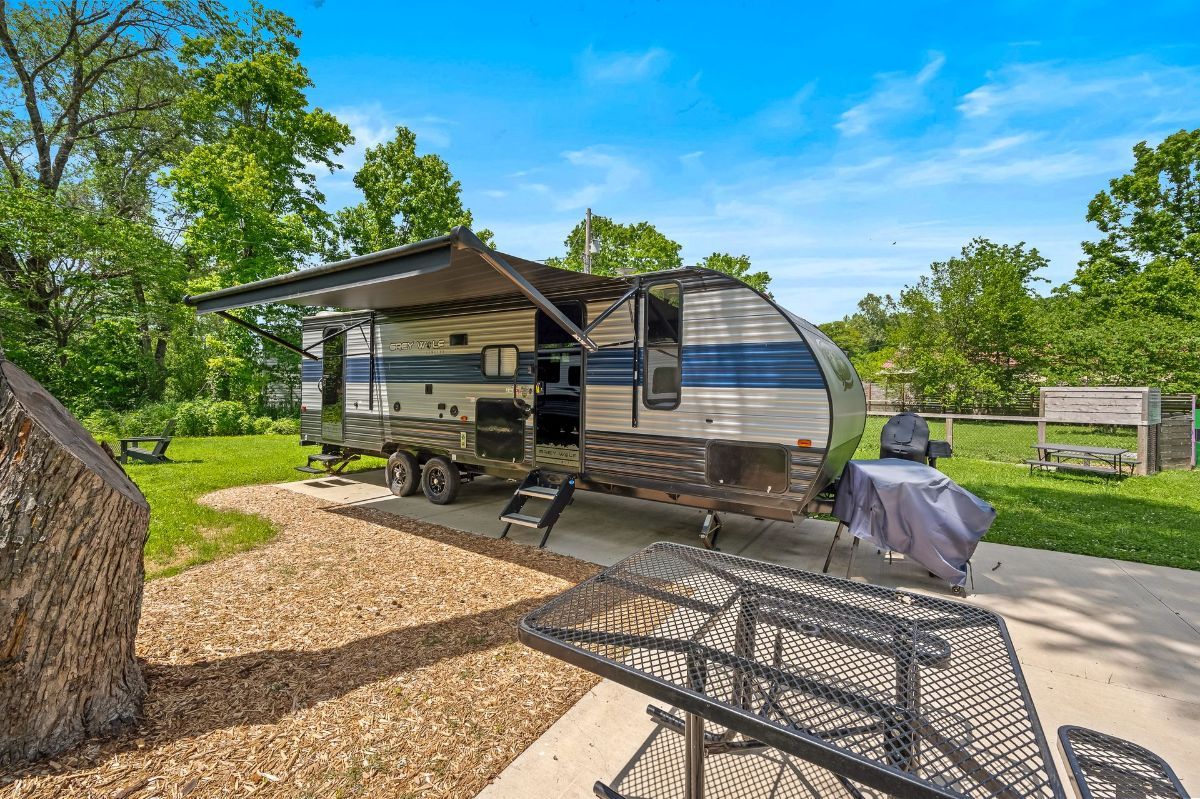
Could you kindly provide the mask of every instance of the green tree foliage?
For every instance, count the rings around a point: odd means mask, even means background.
[[[1200,319],[1200,304],[1195,300],[1200,293],[1200,129],[1176,132],[1153,148],[1143,141],[1133,148],[1134,166],[1130,172],[1110,181],[1108,189],[1097,194],[1089,204],[1087,218],[1105,235],[1099,241],[1083,243],[1085,258],[1072,282],[1084,300],[1093,302],[1096,309],[1134,317],[1148,313],[1181,319]]]
[[[1041,368],[1044,341],[1040,312],[1040,300],[1033,288],[1047,262],[1035,249],[1027,249],[1024,244],[1002,245],[979,237],[964,247],[959,257],[931,264],[930,273],[900,293],[898,338],[904,345],[898,360],[900,365],[914,370],[913,383],[918,392],[954,400],[968,398],[1000,403],[1028,390]]]
[[[699,266],[715,270],[732,276],[746,283],[755,289],[770,296],[767,287],[771,280],[770,275],[765,271],[751,272],[751,262],[747,255],[734,256],[727,253],[712,253],[701,261]]]
[[[1115,179],[1089,203],[1087,217],[1103,235],[1098,241],[1082,243],[1085,255],[1071,283],[1056,290],[1051,317],[1055,331],[1048,346],[1050,376],[1058,383],[1159,385],[1164,391],[1200,391],[1200,130],[1173,133],[1154,148],[1142,141],[1133,148],[1134,163],[1130,172]]]
[[[454,178],[447,163],[434,153],[418,155],[416,137],[410,128],[399,126],[394,139],[367,150],[363,165],[354,178],[355,185],[363,192],[365,201],[339,211],[336,216],[336,235],[326,250],[329,260],[373,252],[446,234],[455,226],[473,226],[472,213],[461,204],[461,183]],[[490,246],[492,236],[491,231],[483,230],[476,234]]]
[[[152,226],[154,215],[151,177],[181,145],[171,104],[179,89],[179,72],[171,53],[183,32],[207,25],[212,17],[191,4],[134,1],[115,4],[67,3],[0,5],[0,136],[0,201],[3,217],[0,245],[0,303],[5,309],[6,350],[42,381],[69,400],[108,402],[160,392],[162,359],[165,349],[163,312],[171,297],[170,283],[180,280],[179,259]]]
[[[247,17],[212,34],[188,38],[179,54],[191,89],[180,101],[182,121],[193,145],[164,178],[180,211],[190,222],[183,239],[194,258],[212,263],[215,279],[207,285],[229,285],[271,276],[294,269],[302,258],[318,250],[315,233],[329,224],[311,166],[338,169],[334,160],[353,139],[348,128],[325,110],[309,107],[306,92],[313,84],[299,60],[298,30],[291,18],[253,2]]]
[[[609,217],[594,215],[592,219],[592,234],[599,247],[599,252],[592,255],[592,270],[594,274],[612,276],[659,271],[682,267],[681,245],[662,234],[649,222],[623,224],[615,222]],[[581,221],[568,235],[564,242],[567,252],[565,257],[548,259],[547,264],[580,272],[584,270],[583,256],[585,239],[585,224]]]

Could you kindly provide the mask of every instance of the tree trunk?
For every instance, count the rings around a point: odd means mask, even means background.
[[[143,550],[148,530],[149,506],[137,487],[60,403],[27,374],[0,356],[0,764],[48,756],[75,745],[89,737],[109,734],[137,717],[146,688],[133,651],[143,588]]]

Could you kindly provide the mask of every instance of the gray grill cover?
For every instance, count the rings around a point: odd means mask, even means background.
[[[954,482],[940,471],[920,463],[891,458],[878,460],[852,460],[846,466],[837,489],[834,514],[854,536],[871,541],[881,548],[905,554],[952,585],[962,586],[966,579],[966,565],[981,538],[987,533],[996,516],[994,508]]]

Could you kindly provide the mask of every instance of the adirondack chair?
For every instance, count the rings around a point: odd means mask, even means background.
[[[121,439],[118,461],[123,464],[128,463],[132,459],[152,464],[168,462],[165,452],[171,440],[175,425],[175,419],[167,422],[161,436],[155,437],[137,437]],[[154,442],[153,449],[142,448],[133,445]]]

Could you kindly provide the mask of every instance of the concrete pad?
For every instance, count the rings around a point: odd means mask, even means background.
[[[1200,573],[984,542],[974,557],[974,590],[965,598],[1005,617],[1048,739],[1053,740],[1058,725],[1068,723],[1090,726],[1135,741],[1166,757],[1192,791],[1200,790]],[[656,735],[644,711],[646,697],[605,682],[587,696],[483,793],[484,797],[589,796],[593,780],[627,778],[645,796],[675,789],[661,755],[674,745],[671,734]],[[549,549],[607,566],[656,540],[696,543],[703,511],[580,491],[550,536]],[[370,507],[491,537],[503,528],[497,517],[516,484],[485,477],[465,486],[456,505],[432,506],[421,496],[395,498],[384,488],[381,471],[283,485],[287,488],[336,502]],[[821,570],[835,528],[832,522],[808,519],[796,525],[726,515],[719,545],[723,551],[803,569]],[[854,555],[852,579],[951,597],[948,587],[909,559],[888,559],[863,542]],[[759,777],[723,777],[761,790],[769,776],[790,773],[793,765],[774,761],[745,766]],[[830,573],[845,576],[851,537],[843,536],[835,551]],[[663,784],[649,786],[639,764],[654,761]],[[541,533],[516,527],[510,537],[535,546]]]

